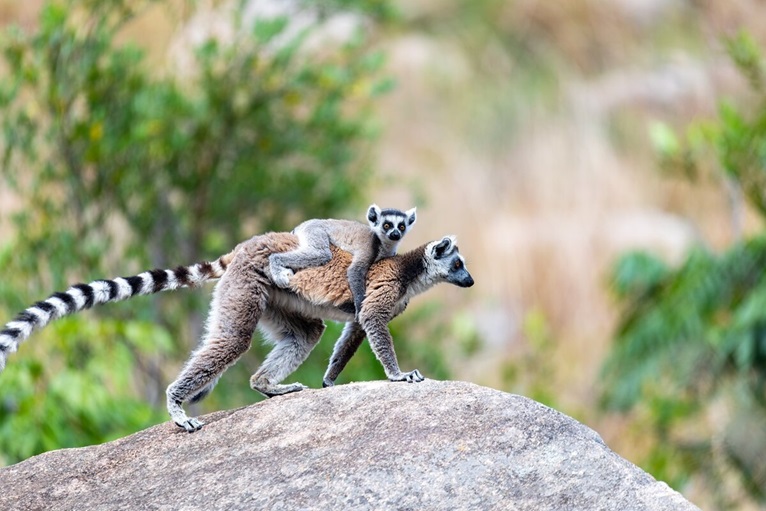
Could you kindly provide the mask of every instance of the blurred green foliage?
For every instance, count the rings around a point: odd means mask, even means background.
[[[711,488],[715,488],[721,509],[740,506],[737,494],[746,493],[761,504],[766,503],[766,462],[761,454],[766,450],[766,272],[766,232],[739,241],[719,254],[703,246],[694,247],[680,266],[671,268],[658,257],[645,253],[629,253],[619,260],[611,277],[612,288],[623,306],[614,346],[603,369],[604,406],[625,412],[631,410],[643,427],[651,427],[659,440],[649,453],[644,467],[677,488],[693,474],[701,474]],[[717,173],[736,189],[754,211],[766,221],[766,95],[763,57],[752,39],[743,33],[727,42],[728,52],[752,88],[753,97],[745,107],[723,102],[717,120],[694,124],[681,140],[665,127],[653,127],[652,134],[666,167],[693,178]],[[713,430],[704,426],[710,415],[717,417]]]
[[[230,42],[209,38],[192,50],[192,65],[179,71],[151,68],[145,50],[132,43],[116,42],[126,24],[156,2],[115,2],[111,0],[47,1],[34,33],[11,29],[1,35],[5,69],[0,78],[0,119],[3,128],[1,181],[19,199],[11,219],[15,235],[0,247],[0,310],[7,319],[27,305],[73,283],[215,258],[243,239],[264,230],[289,229],[304,218],[362,214],[361,194],[371,178],[367,155],[375,131],[370,109],[376,98],[392,86],[380,73],[383,58],[360,32],[336,48],[311,49],[305,42],[318,31],[325,16],[348,8],[376,23],[392,19],[394,12],[385,0],[301,3],[318,15],[309,27],[293,30],[287,17],[249,21],[235,13]],[[52,448],[103,442],[165,419],[164,390],[199,337],[208,292],[182,292],[116,304],[60,321],[38,333],[12,357],[2,377],[0,404],[0,463],[13,462]],[[216,392],[193,413],[251,403],[259,397],[248,388],[248,378],[268,350],[256,340],[251,354],[225,375]],[[315,387],[320,383],[333,344],[326,340],[293,377]],[[401,358],[412,357],[429,376],[443,377],[447,374],[443,359],[419,343],[399,350]],[[347,380],[381,378],[382,371],[366,345],[342,376]],[[428,319],[428,307],[392,325],[394,335],[402,338],[414,322]],[[325,336],[336,339],[341,327],[331,324]],[[193,15],[197,3],[184,4]]]

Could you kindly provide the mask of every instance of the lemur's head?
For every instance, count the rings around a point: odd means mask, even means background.
[[[416,220],[416,207],[404,212],[397,209],[382,209],[373,203],[368,210],[367,217],[370,227],[376,234],[383,243],[399,242],[414,224]]]
[[[439,240],[433,241],[427,244],[424,253],[427,274],[434,280],[439,280],[448,282],[456,285],[460,287],[470,287],[474,284],[474,280],[466,268],[464,258],[459,254],[455,236],[446,236]]]

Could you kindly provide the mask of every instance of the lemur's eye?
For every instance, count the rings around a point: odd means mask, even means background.
[[[462,260],[458,259],[453,263],[453,268],[456,270],[460,270],[463,266]]]
[[[398,226],[398,229],[402,232],[404,232],[406,228],[405,224],[404,223],[400,223]]]
[[[383,229],[387,231],[390,229],[391,229],[392,225],[390,222],[385,222],[383,225]]]

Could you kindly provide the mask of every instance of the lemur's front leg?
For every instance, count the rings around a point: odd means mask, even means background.
[[[404,308],[396,305],[396,299],[384,288],[379,288],[372,291],[365,299],[360,316],[360,323],[366,333],[372,349],[377,358],[383,366],[387,377],[391,381],[421,382],[425,379],[418,370],[407,372],[402,372],[399,367],[393,344],[393,340],[388,327],[388,322],[394,317],[395,313],[399,313]]]
[[[337,378],[362,343],[366,334],[359,323],[351,321],[345,324],[342,334],[336,342],[330,360],[329,364],[323,379],[323,387],[333,386]]]

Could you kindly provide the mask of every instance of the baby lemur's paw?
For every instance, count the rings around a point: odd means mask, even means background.
[[[324,379],[323,377],[323,382],[322,384],[323,388],[331,387],[335,385],[335,384],[334,380],[330,379],[329,377],[325,377]]]
[[[405,381],[411,383],[421,382],[425,379],[417,369],[410,372],[405,373],[401,373],[398,375],[393,377],[389,377],[389,380],[396,382],[401,381]]]
[[[276,270],[272,269],[272,279],[275,285],[280,288],[288,288],[290,280],[294,274],[293,270],[289,268],[283,268]]]

